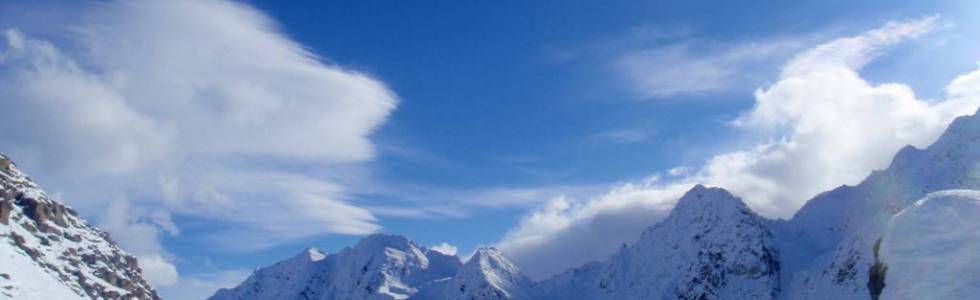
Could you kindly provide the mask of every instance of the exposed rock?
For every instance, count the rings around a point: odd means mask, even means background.
[[[0,224],[9,225],[9,220],[11,212],[13,209],[13,205],[11,200],[0,200]]]
[[[874,250],[873,248],[875,262],[869,271],[868,289],[872,300],[878,300],[882,292],[886,286],[885,282],[888,266],[881,261],[880,254],[881,238],[875,243]]]
[[[10,159],[5,156],[0,155],[0,171],[4,172],[9,174],[12,163]]]
[[[22,222],[24,223],[20,223],[21,227],[31,233],[36,233],[38,230],[35,226],[30,224],[31,223]]]

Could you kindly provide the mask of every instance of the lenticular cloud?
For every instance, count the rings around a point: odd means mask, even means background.
[[[227,246],[263,247],[305,236],[326,233],[361,234],[378,230],[374,215],[350,201],[336,171],[316,177],[279,168],[273,171],[267,165],[297,162],[322,166],[326,170],[338,170],[342,165],[370,160],[375,151],[369,135],[388,118],[398,99],[383,83],[364,74],[330,64],[278,31],[273,21],[250,7],[229,1],[209,0],[205,1],[117,1],[84,7],[79,23],[63,30],[78,33],[73,40],[43,40],[16,29],[7,30],[0,51],[0,100],[4,107],[0,117],[10,130],[0,132],[5,151],[26,167],[41,170],[49,185],[61,187],[83,211],[103,211],[110,202],[131,202],[132,213],[155,211],[153,216],[135,216],[123,221],[104,219],[117,232],[147,223],[170,234],[181,234],[169,220],[169,213],[178,213],[235,224],[243,230],[222,235]],[[147,243],[156,244],[155,235],[120,235],[134,238],[120,241],[128,248],[158,249],[162,247],[133,247]],[[158,257],[158,253],[136,253],[145,257]]]

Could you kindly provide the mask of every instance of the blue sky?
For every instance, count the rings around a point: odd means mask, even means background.
[[[523,258],[530,246],[516,245],[525,232],[565,235],[565,228],[591,228],[589,232],[625,232],[611,242],[626,242],[636,228],[654,223],[673,202],[645,201],[633,216],[622,194],[648,199],[668,198],[695,181],[728,185],[757,209],[772,217],[785,217],[820,188],[853,182],[878,166],[903,144],[926,145],[952,116],[974,108],[972,102],[951,108],[929,106],[962,98],[949,92],[953,79],[977,69],[977,6],[968,2],[848,1],[717,3],[691,1],[523,2],[435,2],[211,1],[182,3],[184,9],[161,9],[161,3],[43,1],[0,4],[0,25],[10,31],[1,59],[7,85],[40,68],[19,61],[72,61],[49,66],[92,86],[65,94],[111,100],[85,102],[115,116],[102,123],[84,117],[47,130],[41,121],[24,121],[27,134],[3,134],[11,142],[0,147],[50,190],[118,237],[129,250],[175,267],[178,274],[159,285],[165,295],[207,294],[206,290],[241,279],[251,269],[285,259],[310,245],[336,252],[372,230],[403,234],[424,245],[450,243],[465,255],[479,246],[498,245]],[[766,115],[760,108],[787,103],[780,84],[793,76],[792,62],[838,40],[843,48],[867,46],[867,51],[855,54],[830,47],[861,62],[841,62],[861,87],[898,82],[915,94],[885,91],[898,113],[881,117],[899,132],[885,147],[859,145],[839,158],[863,161],[848,167],[812,170],[837,172],[820,182],[771,182],[815,187],[792,196],[717,179],[709,161],[760,154],[759,145],[795,149],[794,142],[855,143],[835,129],[811,140],[798,128],[829,125],[803,117]],[[65,95],[30,94],[36,90],[3,89],[10,107]],[[45,122],[63,122],[54,116],[72,102],[55,102],[49,106],[31,104],[16,112],[47,116]],[[298,102],[296,111],[264,102],[268,98]],[[924,110],[923,119],[905,118],[906,108]],[[778,169],[805,161],[749,167]],[[210,132],[208,120],[229,118]],[[185,28],[167,23],[177,16],[188,23]],[[590,207],[616,207],[626,208],[592,213]],[[172,94],[151,84],[178,87]],[[308,210],[328,211],[295,219]],[[212,48],[209,44],[212,32],[221,36]],[[40,55],[48,45],[60,53]],[[255,128],[235,122],[265,122]],[[269,110],[283,109],[282,115],[263,115]],[[896,36],[877,44],[878,35]],[[606,248],[598,247],[592,255],[601,257]],[[132,147],[95,147],[99,143]],[[35,41],[20,47],[15,40]]]

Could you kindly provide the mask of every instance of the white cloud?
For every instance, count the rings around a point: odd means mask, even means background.
[[[165,299],[205,299],[211,296],[220,288],[233,288],[243,281],[251,274],[251,270],[243,269],[228,270],[189,275],[181,277],[179,282],[173,286],[160,288],[158,290],[161,296]]]
[[[644,229],[662,218],[669,212],[677,198],[694,184],[663,184],[654,178],[646,182],[622,184],[605,194],[584,202],[562,197],[551,200],[543,207],[524,217],[518,226],[510,231],[496,246],[504,252],[530,277],[541,279],[574,266],[579,266],[587,262],[604,259],[622,244],[632,240]]]
[[[78,22],[60,30],[72,39],[43,40],[14,29],[6,31],[0,50],[0,94],[3,149],[35,176],[89,216],[108,207],[101,220],[125,247],[147,261],[148,276],[161,276],[151,281],[164,285],[178,280],[171,261],[156,239],[159,231],[180,235],[180,227],[170,219],[171,212],[230,223],[240,231],[215,233],[226,247],[262,247],[289,240],[323,233],[362,234],[378,230],[375,215],[354,203],[342,184],[347,166],[372,159],[375,149],[369,137],[397,105],[397,98],[380,80],[327,63],[278,31],[274,22],[255,9],[230,1],[208,0],[204,1],[114,1],[79,7]],[[325,172],[314,177],[279,165],[316,165]],[[124,204],[110,205],[106,199],[128,198]]]
[[[119,241],[126,250],[138,258],[139,264],[145,277],[153,286],[160,287],[172,286],[176,283],[179,277],[176,267],[163,256],[170,256],[160,244],[158,237],[159,233],[157,227],[153,222],[165,224],[161,227],[167,228],[172,226],[168,216],[161,216],[157,213],[153,213],[130,206],[129,202],[122,198],[111,203],[102,221],[100,227],[111,232],[115,240]],[[148,213],[158,217],[149,217],[151,222],[147,222]]]
[[[448,255],[457,255],[458,253],[458,247],[445,242],[443,242],[443,243],[429,247],[432,250]]]
[[[907,143],[920,147],[930,144],[954,117],[975,112],[980,102],[977,86],[980,70],[958,77],[947,87],[948,99],[941,101],[918,100],[910,88],[902,84],[872,84],[860,76],[857,69],[873,59],[887,46],[918,36],[935,29],[937,18],[932,17],[906,22],[895,22],[853,37],[837,39],[805,51],[786,63],[777,82],[755,92],[756,106],[732,123],[750,136],[765,136],[755,147],[717,155],[691,175],[661,183],[657,181],[626,184],[605,195],[582,202],[561,198],[527,216],[499,242],[499,247],[533,276],[540,278],[580,264],[585,260],[600,259],[612,253],[620,243],[631,241],[643,229],[662,219],[682,193],[696,182],[724,187],[743,198],[754,210],[768,217],[788,217],[817,193],[844,184],[856,184],[873,170],[886,167],[894,153]],[[605,241],[590,244],[585,241]]]
[[[177,285],[179,278],[179,274],[176,267],[172,263],[165,259],[160,254],[138,255],[138,261],[144,277],[153,287],[167,287]]]
[[[86,59],[104,69],[103,75],[108,84],[125,96],[128,105],[162,124],[175,127],[182,146],[193,146],[184,150],[190,154],[246,154],[345,161],[369,159],[375,150],[367,135],[386,118],[395,105],[395,97],[383,84],[364,75],[322,63],[316,56],[275,30],[273,22],[256,10],[231,1],[128,1],[113,3],[95,11],[79,29],[87,52]]]
[[[874,85],[862,78],[857,70],[879,54],[887,46],[918,36],[935,28],[937,19],[932,17],[903,23],[888,23],[884,27],[853,37],[838,39],[804,52],[786,64],[778,82],[757,91],[755,107],[734,123],[743,129],[773,138],[752,149],[720,155],[709,161],[702,172],[706,182],[730,189],[742,197],[756,211],[771,217],[789,217],[808,199],[820,192],[845,184],[857,184],[873,170],[885,168],[895,152],[905,145],[924,147],[933,141],[954,117],[975,112],[980,99],[955,98],[935,103],[918,99],[908,86],[895,83]]]

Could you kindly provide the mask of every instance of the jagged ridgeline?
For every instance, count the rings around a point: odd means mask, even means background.
[[[71,208],[50,197],[30,178],[21,172],[7,156],[0,155],[0,245],[0,299],[159,299],[157,293],[143,278],[136,258],[121,250],[107,233],[90,225]]]
[[[444,254],[421,246],[399,235],[374,234],[363,239],[353,247],[328,255],[317,249],[309,249],[290,259],[256,271],[235,289],[221,289],[210,299],[447,299],[503,299],[526,298],[525,287],[531,282],[520,274],[517,268],[493,248],[480,249],[464,266],[457,256]]]
[[[493,248],[481,249],[463,265],[458,257],[441,254],[396,235],[371,235],[351,248],[329,255],[317,250],[307,251],[294,258],[256,271],[238,287],[218,291],[212,299],[643,299],[975,299],[980,291],[980,264],[980,180],[980,115],[957,118],[934,144],[925,149],[907,147],[898,152],[888,169],[874,172],[857,186],[843,186],[821,194],[809,201],[790,220],[771,220],[756,215],[741,199],[720,188],[697,186],[686,193],[666,219],[648,228],[639,238],[604,261],[593,262],[539,282],[530,281],[502,254]]]

